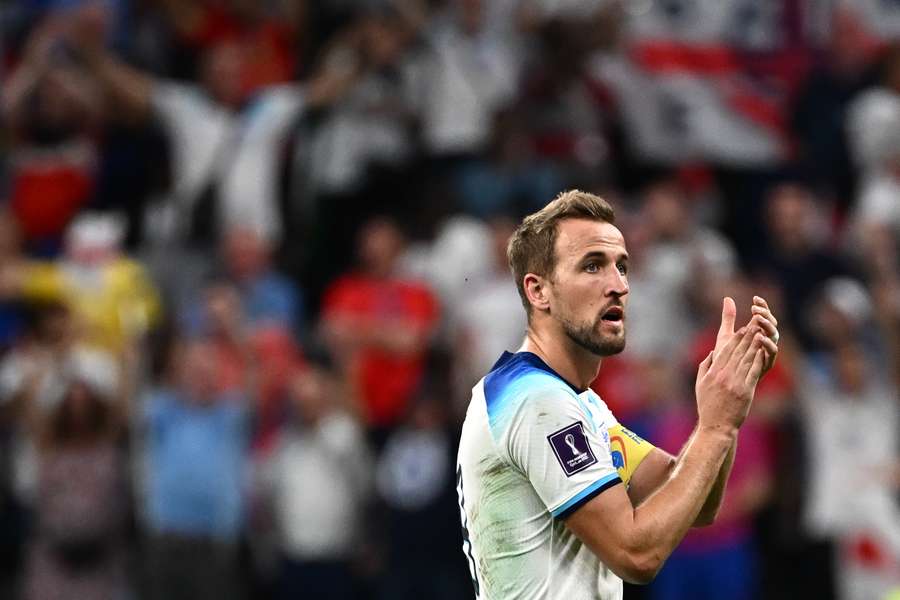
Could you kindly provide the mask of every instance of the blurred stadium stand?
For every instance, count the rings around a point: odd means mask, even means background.
[[[626,599],[887,600],[900,590],[900,2],[875,0],[6,0],[0,11],[0,597],[33,600],[306,598],[384,600],[471,598],[454,494],[455,447],[470,389],[503,350],[519,346],[525,319],[505,262],[505,243],[517,221],[569,187],[594,191],[614,203],[632,258],[627,351],[605,362],[594,386],[624,424],[675,454],[694,424],[693,381],[697,364],[713,346],[721,296],[733,295],[747,318],[752,294],[770,299],[782,329],[782,357],[758,389],[717,524],[691,532],[652,586],[626,588]]]

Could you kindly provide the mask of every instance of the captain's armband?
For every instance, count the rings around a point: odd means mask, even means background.
[[[619,423],[608,429],[613,466],[617,469],[619,476],[624,483],[628,485],[632,476],[640,464],[654,448],[652,444],[632,432]]]

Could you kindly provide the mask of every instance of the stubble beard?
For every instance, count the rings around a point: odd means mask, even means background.
[[[611,356],[620,353],[624,350],[626,343],[623,324],[622,334],[612,336],[603,334],[599,330],[602,325],[602,318],[598,318],[594,323],[577,326],[567,320],[562,321],[564,331],[568,338],[580,347],[598,356],[603,357]]]

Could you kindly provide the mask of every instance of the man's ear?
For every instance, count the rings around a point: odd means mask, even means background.
[[[526,296],[531,305],[537,310],[542,311],[549,309],[549,289],[547,280],[540,276],[532,273],[527,273],[524,277],[523,284]]]

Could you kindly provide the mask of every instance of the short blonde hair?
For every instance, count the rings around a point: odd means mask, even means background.
[[[524,276],[529,273],[549,278],[556,267],[555,241],[558,233],[558,224],[561,220],[576,218],[600,221],[615,224],[615,212],[608,202],[598,196],[579,190],[570,190],[561,193],[542,209],[526,217],[511,237],[507,249],[507,255],[509,266],[515,280],[520,297],[530,319],[531,307],[524,289]]]

